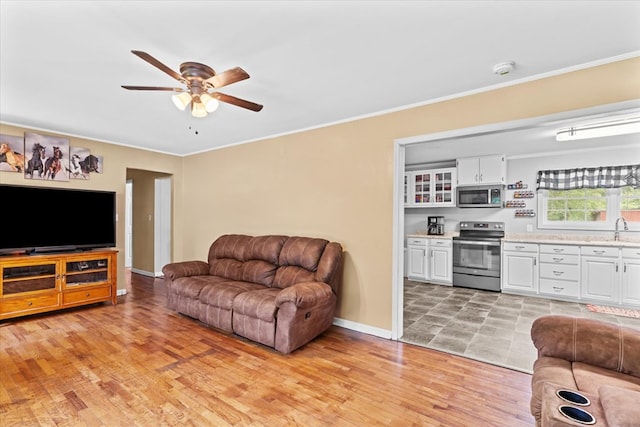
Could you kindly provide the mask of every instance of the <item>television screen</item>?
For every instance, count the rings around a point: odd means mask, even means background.
[[[8,185],[0,184],[0,214],[4,230],[0,232],[0,254],[19,252],[28,252],[69,251],[108,247],[115,247],[116,239],[116,207],[115,192]]]

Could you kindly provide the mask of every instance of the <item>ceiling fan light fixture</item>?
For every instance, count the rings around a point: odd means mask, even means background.
[[[201,102],[204,106],[207,112],[211,113],[217,110],[217,109],[219,105],[219,101],[208,93],[204,93],[200,95],[200,100]]]
[[[180,92],[182,93],[172,95],[172,100],[175,106],[179,109],[183,111],[185,110],[187,106],[191,103],[192,99],[191,94],[188,92]]]
[[[192,104],[192,108],[191,110],[192,116],[200,118],[206,117],[208,113],[203,103],[194,101]]]

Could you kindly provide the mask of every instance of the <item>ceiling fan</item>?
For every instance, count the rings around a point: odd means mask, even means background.
[[[138,86],[122,85],[122,89],[135,90],[166,91],[177,92],[171,97],[174,104],[181,110],[185,110],[187,106],[191,105],[191,114],[196,117],[206,117],[208,113],[215,111],[219,105],[219,101],[231,104],[257,112],[261,110],[264,106],[219,92],[217,89],[236,82],[244,80],[250,77],[242,68],[237,67],[218,74],[209,66],[195,62],[185,62],[180,65],[180,73],[176,72],[147,53],[142,51],[132,50],[132,53],[159,69],[186,86],[186,88],[145,86]]]

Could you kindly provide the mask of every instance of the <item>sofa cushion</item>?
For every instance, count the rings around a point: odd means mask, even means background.
[[[640,391],[640,378],[592,365],[579,362],[573,362],[572,367],[575,380],[579,390],[589,393],[597,394],[599,386],[612,386],[632,389]]]
[[[601,405],[607,422],[610,426],[625,427],[631,427],[638,426],[640,422],[640,391],[636,391],[624,388],[608,386],[601,386],[599,389],[599,396]]]
[[[314,272],[295,266],[284,266],[277,269],[273,284],[273,287],[283,289],[298,283],[315,281],[315,276]]]
[[[233,300],[239,295],[245,292],[266,288],[262,285],[247,282],[223,280],[205,287],[201,290],[199,300],[200,298],[201,303],[222,308],[227,310],[231,310],[233,306]]]
[[[290,237],[285,242],[280,253],[279,262],[279,266],[294,266],[301,267],[307,270],[315,272],[317,268],[321,256],[328,241],[323,239],[302,237]]]
[[[200,276],[181,277],[176,279],[169,283],[170,291],[174,294],[191,298],[198,298],[202,290],[207,286],[217,282],[226,280],[220,277],[204,275]]]
[[[261,284],[269,287],[273,284],[278,267],[266,261],[256,260],[243,262],[241,279],[243,281]]]
[[[278,264],[279,257],[284,244],[287,240],[287,236],[269,235],[271,236],[261,236],[253,237],[249,240],[248,245],[244,253],[244,260],[263,260],[273,265]]]
[[[208,259],[210,267],[209,274],[223,277],[233,280],[242,280],[242,264],[245,259],[245,253],[252,237],[243,235],[223,235],[214,241],[209,250]]]
[[[267,289],[256,290],[240,294],[233,300],[233,308],[234,314],[240,314],[265,321],[270,322],[275,320],[277,308],[275,303],[276,297],[280,291],[280,289],[272,288],[265,288]]]

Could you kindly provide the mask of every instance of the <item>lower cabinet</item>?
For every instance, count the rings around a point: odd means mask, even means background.
[[[537,293],[538,289],[538,244],[504,242],[503,247],[503,256],[501,282],[501,286],[503,290],[510,290],[528,293]]]
[[[407,247],[409,260],[408,277],[410,280],[426,281],[428,277],[427,249],[428,245],[427,239],[413,238],[409,238]]]
[[[409,237],[407,246],[408,260],[408,273],[407,275],[410,280],[448,284],[452,284],[452,241],[449,239],[413,238]]]
[[[640,307],[640,248],[629,247],[564,245],[503,242],[501,289],[505,292],[533,294],[570,301],[579,301],[585,303],[598,303],[628,307]]]
[[[580,265],[579,261],[580,250],[578,246],[562,245],[553,245],[541,244],[539,247],[540,254],[539,275],[540,279],[539,288],[540,294],[571,298],[579,298],[580,294]]]
[[[621,289],[622,293],[621,298],[623,305],[635,305],[640,306],[640,248],[622,248],[622,285]]]
[[[606,247],[581,247],[581,297],[588,300],[609,303],[617,303],[619,300],[620,278],[620,272],[619,249]]]
[[[101,250],[78,253],[34,255],[24,255],[0,257],[0,320],[99,302],[108,301],[115,305],[117,301],[117,250]]]
[[[431,239],[429,243],[430,267],[430,273],[429,277],[431,281],[440,283],[451,284],[452,282],[452,240],[444,239]]]

